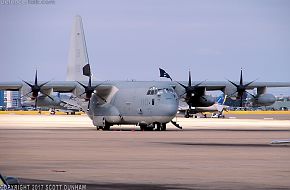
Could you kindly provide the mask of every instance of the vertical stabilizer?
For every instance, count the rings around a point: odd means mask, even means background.
[[[84,32],[82,24],[82,20],[80,16],[77,15],[74,20],[71,36],[70,43],[69,54],[67,70],[67,80],[70,81],[87,81],[87,77],[83,76],[82,70],[85,65],[89,63]]]
[[[224,105],[225,101],[226,101],[227,95],[222,95],[224,94],[221,95],[218,97],[216,102],[220,105]]]

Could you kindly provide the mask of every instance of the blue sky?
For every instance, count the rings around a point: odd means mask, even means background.
[[[35,72],[35,68],[38,68],[40,80],[65,80],[66,69],[71,29],[74,16],[78,14],[82,16],[86,37],[89,56],[95,78],[99,80],[159,80],[158,68],[163,67],[175,80],[187,80],[188,69],[191,69],[193,80],[215,80],[222,81],[226,78],[238,81],[240,68],[244,68],[244,78],[249,81],[257,78],[261,81],[281,81],[290,82],[290,1],[284,0],[233,0],[221,1],[167,0],[99,0],[73,1],[55,0],[53,5],[13,4],[11,0],[9,5],[5,4],[4,0],[0,0],[0,58],[1,70],[0,81],[13,81],[21,79],[32,80]]]

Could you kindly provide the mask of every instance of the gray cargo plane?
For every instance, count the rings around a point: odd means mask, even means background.
[[[271,94],[266,93],[266,87],[290,87],[290,83],[282,82],[254,82],[254,81],[244,84],[241,72],[240,84],[237,84],[231,81],[221,82],[194,82],[192,86],[191,76],[189,74],[189,79],[186,86],[186,82],[162,81],[146,81],[142,82],[132,81],[110,81],[102,82],[92,81],[90,68],[81,17],[76,15],[71,37],[71,44],[69,54],[69,61],[67,71],[67,81],[59,81],[43,82],[39,83],[37,74],[36,73],[34,83],[25,81],[19,82],[0,82],[0,90],[20,90],[25,96],[29,96],[37,105],[38,97],[45,96],[52,101],[54,101],[53,92],[68,93],[72,93],[75,97],[76,101],[76,105],[83,109],[92,120],[93,123],[98,129],[109,130],[112,125],[131,124],[140,126],[141,130],[166,130],[166,124],[174,118],[178,110],[179,100],[184,100],[189,106],[189,110],[192,107],[205,107],[213,105],[215,102],[214,98],[206,94],[206,91],[219,90],[223,91],[226,95],[236,95],[240,97],[250,89],[257,88],[257,95],[255,95],[255,102],[262,105],[267,105],[275,102],[275,97]],[[180,127],[174,121],[175,126]],[[165,71],[164,76],[167,76]]]

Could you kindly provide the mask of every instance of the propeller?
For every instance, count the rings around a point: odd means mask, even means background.
[[[37,71],[36,69],[34,84],[32,84],[26,81],[22,80],[25,83],[31,88],[31,91],[27,93],[21,97],[22,99],[25,95],[26,96],[31,93],[32,93],[32,95],[31,99],[35,100],[35,110],[37,106],[37,98],[39,94],[39,92],[46,96],[52,100],[54,101],[54,99],[49,95],[45,93],[42,89],[43,86],[50,82],[51,81],[48,81],[39,85],[38,82],[38,78]]]
[[[186,86],[183,84],[179,82],[177,83],[180,84],[185,90],[186,97],[185,99],[187,103],[189,106],[189,110],[191,110],[192,105],[191,101],[190,101],[193,96],[195,96],[196,92],[197,94],[197,89],[204,81],[201,82],[196,84],[197,85],[192,86],[191,77],[191,72],[189,71],[188,85]]]
[[[88,64],[83,67],[83,75],[88,76],[89,78],[88,85],[84,85],[84,84],[78,81],[76,82],[79,84],[83,87],[85,91],[81,94],[78,96],[81,96],[85,94],[85,101],[88,101],[88,108],[86,109],[89,109],[90,105],[91,98],[93,94],[95,89],[103,83],[93,86],[92,87],[91,77],[92,75],[91,74],[90,65]],[[105,103],[107,101],[103,98],[99,96],[97,97],[101,98]]]
[[[231,96],[236,93],[237,93],[237,98],[240,99],[240,107],[243,107],[243,97],[245,93],[252,95],[250,96],[255,96],[250,93],[246,91],[247,87],[257,80],[257,79],[245,84],[244,85],[243,78],[243,71],[241,67],[240,76],[240,80],[239,84],[237,84],[229,80],[228,80],[230,83],[236,87],[236,91],[232,94],[229,96]]]

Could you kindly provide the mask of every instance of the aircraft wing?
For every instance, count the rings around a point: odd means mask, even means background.
[[[20,90],[23,85],[23,83],[19,82],[1,82],[0,85],[0,90],[16,91]]]
[[[67,93],[71,92],[76,88],[77,84],[76,82],[72,81],[53,81],[51,82],[50,82],[44,86],[43,85],[43,89],[51,89],[55,92]]]
[[[73,93],[75,89],[78,89],[80,92],[75,95],[82,94],[80,93],[84,90],[77,82],[73,81],[51,81],[40,88],[44,91],[50,90],[54,92],[67,93]],[[112,84],[108,83],[104,84],[101,82],[93,82],[94,87],[95,86],[99,85],[96,88],[98,96],[99,96],[107,100],[107,101],[111,99],[113,94],[117,91],[117,88]],[[30,91],[30,87],[23,82],[0,82],[0,90],[14,91],[18,91],[26,89],[26,91]],[[45,82],[39,82],[39,84],[43,84]],[[83,82],[84,85],[88,82]],[[32,81],[31,84],[33,83]]]
[[[255,82],[251,84],[251,86],[250,84],[248,88],[250,89],[262,87],[290,87],[290,82]]]
[[[76,87],[77,83],[73,81],[63,81],[57,82],[53,81],[55,82],[50,82],[44,86],[43,87],[44,90],[51,89],[53,89],[54,92],[70,92]],[[23,82],[0,82],[0,90],[15,91],[21,90],[24,86],[29,87]],[[42,84],[42,82],[39,82],[39,84]],[[31,84],[33,83],[32,81]]]
[[[51,81],[42,87],[43,90],[53,89],[54,92],[58,92],[67,93],[71,92],[78,86],[79,86],[77,82],[73,81]],[[0,90],[15,91],[21,90],[24,87],[30,87],[23,82],[0,82]],[[113,86],[112,84],[99,82],[93,82],[93,85],[101,85],[97,87],[97,88],[103,91],[107,91],[107,90]],[[43,82],[39,82],[39,84],[45,83]],[[88,82],[82,82],[82,83],[86,84]],[[31,84],[34,82],[30,82]],[[105,92],[102,94],[107,93]]]
[[[192,81],[192,86],[194,86],[196,84],[202,83],[197,87],[204,88],[202,87],[206,88],[207,91],[222,90],[227,87],[234,87],[232,84],[227,81],[203,81],[205,82],[199,81]],[[251,89],[263,87],[290,87],[290,82],[254,82],[248,86],[247,85],[247,89]],[[184,84],[186,87],[188,82],[184,81],[180,81],[180,83]],[[180,85],[176,82],[171,82],[174,83],[174,86],[178,86]],[[237,81],[236,83],[238,83]],[[245,83],[247,83],[246,81]]]

